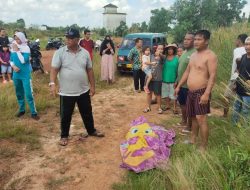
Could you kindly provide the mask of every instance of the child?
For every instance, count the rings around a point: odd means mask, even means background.
[[[150,62],[150,47],[144,47],[142,53],[143,53],[142,58],[142,72],[143,70],[147,77],[146,83],[144,87],[144,91],[147,93],[151,93],[150,92],[148,88],[148,86],[150,82],[152,79],[152,70],[151,65],[155,65],[157,63],[153,62]]]
[[[7,44],[5,44],[1,47],[3,48],[3,52],[0,52],[0,56],[1,70],[3,79],[3,83],[7,83],[7,82],[5,74],[7,73],[8,79],[11,83],[12,82],[11,77],[12,69],[10,63],[10,53],[9,48]]]
[[[163,49],[163,45],[158,45],[157,49],[154,55],[152,56],[151,57],[151,61],[156,63],[152,66],[152,68],[151,73],[153,77],[153,81],[151,83],[150,81],[149,87],[150,93],[147,94],[147,108],[142,111],[145,113],[151,111],[152,98],[152,94],[153,92],[156,97],[157,102],[158,106],[158,114],[162,114],[163,112],[163,110],[161,108],[161,93],[162,75],[162,70],[163,60],[166,58],[162,55]]]
[[[177,51],[177,55],[179,59],[183,53],[183,48],[182,47],[178,47]]]

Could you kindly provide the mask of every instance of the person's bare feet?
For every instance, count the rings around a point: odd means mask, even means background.
[[[182,121],[174,125],[175,127],[180,128],[187,127],[187,123]]]
[[[204,153],[206,152],[206,147],[202,146],[199,147],[199,152],[203,154]]]

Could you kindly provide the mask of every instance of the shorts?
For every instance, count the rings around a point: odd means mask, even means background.
[[[224,97],[228,99],[233,100],[235,98],[236,92],[235,93],[236,85],[236,80],[230,80],[228,84],[224,93]]]
[[[200,100],[200,98],[204,93],[206,89],[204,89],[206,88],[197,90],[193,91],[190,91],[189,89],[187,98],[186,107],[187,117],[194,117],[198,115],[205,115],[210,113],[210,101],[211,95],[208,102],[208,104],[203,105],[199,104]]]
[[[150,92],[155,92],[153,93],[157,96],[160,96],[161,94],[162,86],[162,82],[160,81],[150,81],[148,88],[149,88]]]
[[[147,66],[144,70],[143,68],[143,71],[147,76],[152,75],[152,69],[148,67]]]
[[[185,88],[181,87],[177,98],[178,101],[181,106],[185,106],[186,104],[188,93],[188,88]]]
[[[12,73],[12,67],[9,65],[1,65],[1,73],[3,74],[10,73],[8,74]]]
[[[162,86],[162,98],[170,98],[172,100],[176,100],[177,98],[178,97],[174,96],[174,83],[164,83],[163,81]]]

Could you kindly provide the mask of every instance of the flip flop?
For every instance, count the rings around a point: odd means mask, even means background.
[[[180,132],[179,131],[179,135],[183,136],[187,136],[188,134]]]
[[[184,124],[180,122],[174,125],[173,126],[177,128],[182,128],[186,126],[186,124]]]
[[[90,136],[99,137],[102,138],[100,137],[105,137],[104,133],[103,133],[99,131],[95,131],[94,133],[90,134],[88,135]]]
[[[190,140],[186,140],[182,143],[189,145],[193,145],[195,144],[190,141]]]
[[[182,129],[181,132],[184,133],[190,133],[192,132],[186,129]]]
[[[165,111],[170,110],[170,108],[168,107],[162,107],[162,110]]]
[[[64,146],[68,145],[68,138],[61,138],[59,142],[59,145]]]
[[[158,110],[158,114],[163,114],[163,111],[160,107]]]
[[[80,134],[80,135],[78,139],[79,141],[83,141],[87,138],[88,138],[89,135],[87,134]]]
[[[174,115],[177,115],[178,113],[177,109],[176,111],[175,109],[173,112]]]
[[[144,109],[143,112],[146,113],[150,112],[151,110],[151,108],[147,107],[149,108]]]

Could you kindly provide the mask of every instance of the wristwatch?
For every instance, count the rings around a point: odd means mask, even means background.
[[[50,88],[53,84],[54,85],[56,84],[53,82],[49,82],[49,83]]]

